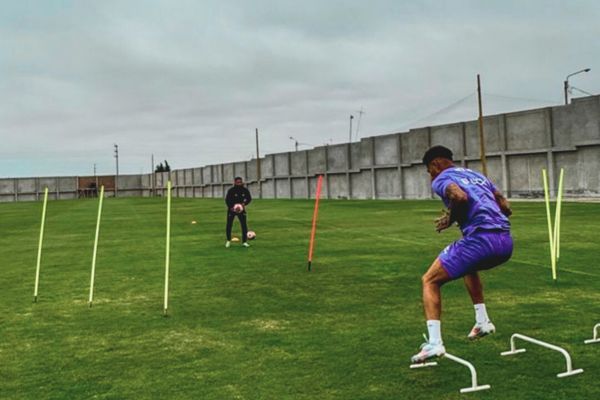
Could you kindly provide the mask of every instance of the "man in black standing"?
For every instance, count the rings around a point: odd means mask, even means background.
[[[247,234],[246,207],[252,200],[250,192],[244,185],[243,179],[237,176],[234,180],[234,185],[227,192],[225,200],[228,209],[227,212],[227,219],[226,232],[227,240],[225,245],[226,249],[230,247],[232,235],[232,227],[235,217],[237,216],[240,222],[242,230],[242,241],[244,247],[251,247],[247,242]]]

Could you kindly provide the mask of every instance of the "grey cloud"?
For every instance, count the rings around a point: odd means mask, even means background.
[[[178,167],[244,159],[253,153],[254,128],[259,127],[265,152],[291,150],[290,135],[313,145],[347,140],[349,114],[362,107],[367,111],[361,124],[361,135],[381,134],[408,128],[412,120],[423,125],[475,117],[476,107],[471,97],[443,114],[423,117],[475,91],[475,74],[482,73],[485,92],[515,97],[486,96],[484,105],[488,113],[561,103],[561,81],[567,73],[588,65],[594,72],[576,78],[574,84],[594,93],[600,91],[600,55],[598,42],[600,6],[592,1],[559,2],[555,1],[508,2],[374,1],[283,2],[107,1],[97,2],[10,4],[0,16],[0,132],[2,139],[0,175],[81,174],[97,162],[103,172],[113,172],[112,143],[121,144],[123,171],[135,173],[149,169],[150,153]]]

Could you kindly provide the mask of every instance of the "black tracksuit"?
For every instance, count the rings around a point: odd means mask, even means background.
[[[232,186],[227,192],[225,200],[228,209],[227,212],[227,221],[226,230],[227,240],[231,241],[231,235],[233,222],[236,216],[239,218],[242,229],[242,241],[247,242],[247,228],[246,213],[245,209],[240,213],[235,213],[232,209],[234,205],[239,203],[245,206],[249,204],[252,200],[249,190],[243,186]]]

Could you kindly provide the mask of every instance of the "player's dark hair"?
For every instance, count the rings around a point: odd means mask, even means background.
[[[237,177],[234,178],[234,181],[240,180],[243,181],[242,177],[237,176]]]
[[[424,155],[422,160],[425,165],[429,165],[434,159],[439,158],[449,159],[447,160],[453,161],[453,154],[450,149],[443,146],[434,146],[427,150]]]

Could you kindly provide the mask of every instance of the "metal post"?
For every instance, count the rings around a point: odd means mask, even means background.
[[[114,143],[114,156],[116,161],[116,165],[115,186],[114,190],[116,198],[118,195],[118,188],[119,168],[119,154],[118,145]]]
[[[257,174],[258,188],[259,194],[259,198],[262,198],[262,191],[261,170],[260,158],[259,145],[259,137],[258,130],[259,129],[255,128],[256,150],[256,156]]]
[[[150,186],[151,188],[150,193],[150,197],[154,197],[155,193],[155,169],[154,158],[154,154],[152,154],[151,157],[151,172],[150,181],[151,179]]]
[[[352,122],[354,118],[354,116],[352,115],[350,115],[349,120],[349,143],[352,142]]]
[[[97,193],[99,182],[97,175],[97,170],[96,166],[97,167],[96,163],[94,163],[94,174],[96,189],[96,193]]]
[[[482,170],[483,174],[487,176],[487,166],[485,150],[485,140],[483,122],[482,100],[481,93],[481,89],[480,76],[478,73],[477,78],[477,84],[478,102],[479,120],[478,118],[479,126],[480,152],[480,157],[482,165]]]

